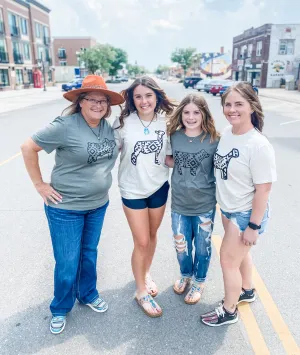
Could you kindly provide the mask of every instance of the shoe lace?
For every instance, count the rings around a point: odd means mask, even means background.
[[[225,312],[223,306],[224,305],[221,305],[215,309],[215,311],[218,317],[220,316],[223,317],[225,316]]]

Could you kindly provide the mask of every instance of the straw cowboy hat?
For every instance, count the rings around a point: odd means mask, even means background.
[[[117,105],[121,104],[125,101],[123,97],[118,93],[107,89],[107,86],[104,80],[101,76],[95,75],[88,75],[83,80],[81,88],[70,91],[64,94],[63,97],[72,102],[73,102],[77,99],[78,95],[82,93],[93,92],[97,92],[102,93],[110,98],[110,104],[113,105]]]

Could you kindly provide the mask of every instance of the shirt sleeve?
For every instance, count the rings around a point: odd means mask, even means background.
[[[255,184],[261,184],[275,182],[277,179],[275,156],[274,150],[270,143],[257,148],[253,154],[250,161],[250,168],[252,176],[253,182]]]
[[[114,122],[113,125],[114,136],[116,144],[119,150],[121,150],[123,144],[122,129],[117,127],[121,126],[120,125],[120,121],[118,117]]]
[[[65,143],[65,121],[63,117],[57,117],[54,121],[50,123],[45,127],[37,132],[31,137],[35,143],[39,146],[49,154],[54,150],[58,148],[62,148]]]
[[[173,155],[171,141],[171,139],[169,135],[167,139],[167,144],[166,155]]]

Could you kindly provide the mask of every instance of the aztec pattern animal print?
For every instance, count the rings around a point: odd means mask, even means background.
[[[196,176],[196,172],[199,167],[204,159],[209,157],[210,156],[203,148],[202,150],[196,153],[189,153],[185,152],[177,151],[174,152],[174,159],[175,167],[176,167],[179,174],[182,175],[182,168],[186,168],[190,169],[190,173],[192,176]]]
[[[102,142],[98,143],[94,143],[88,142],[87,151],[89,155],[88,159],[88,163],[90,164],[97,161],[98,159],[99,158],[107,154],[107,158],[110,159],[112,158],[114,149],[116,145],[115,141],[113,140],[108,140],[106,137]]]
[[[214,164],[215,168],[220,170],[221,172],[221,179],[226,180],[228,179],[228,167],[230,162],[232,158],[237,158],[239,157],[239,153],[238,149],[234,148],[229,152],[229,153],[224,156],[219,155],[218,152],[217,154],[218,149],[214,155]]]
[[[165,132],[160,130],[154,131],[157,135],[157,139],[155,140],[137,141],[134,147],[134,151],[131,155],[131,163],[136,166],[137,162],[137,159],[140,154],[148,154],[155,153],[155,163],[156,165],[160,165],[158,158],[163,146],[163,137],[165,134]]]

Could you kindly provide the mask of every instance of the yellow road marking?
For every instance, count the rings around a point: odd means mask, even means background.
[[[286,352],[293,355],[300,354],[300,350],[297,344],[289,330],[278,309],[272,297],[268,291],[262,279],[258,273],[255,267],[253,267],[253,281],[260,300],[264,306],[265,310],[269,317],[274,329],[278,335],[281,341]]]
[[[264,355],[270,354],[270,353],[257,323],[253,313],[249,305],[250,304],[243,304],[239,306],[239,313],[246,329],[251,345],[255,354],[259,354]],[[220,255],[221,237],[218,235],[213,235],[212,240],[215,248],[217,251],[219,257]]]
[[[7,163],[21,155],[21,152],[18,153],[6,160],[0,163],[0,167],[1,166]]]
[[[254,265],[253,266],[253,281],[255,288],[260,300],[263,305],[268,316],[269,317],[275,331],[278,335],[287,354],[292,355],[300,355],[300,350],[298,346],[281,315],[272,297]],[[242,310],[248,307],[253,317],[254,317],[249,305],[245,304],[239,305],[239,310],[244,323],[249,321],[247,316],[244,321]],[[216,248],[215,240],[220,249],[221,242],[221,238],[218,236],[213,236],[213,241]],[[220,216],[221,214],[220,208],[217,204],[216,208]],[[248,314],[247,310],[244,315]]]

